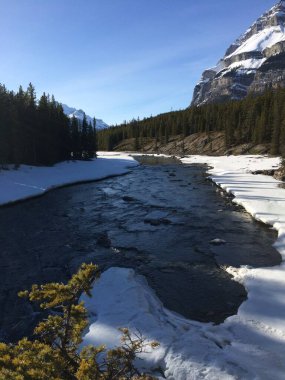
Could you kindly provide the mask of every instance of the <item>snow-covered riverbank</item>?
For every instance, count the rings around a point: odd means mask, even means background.
[[[144,356],[144,361],[138,363],[142,368],[157,369],[161,367],[167,379],[176,380],[206,379],[210,380],[251,379],[266,379],[285,380],[285,266],[283,262],[279,267],[258,269],[244,268],[228,268],[227,270],[246,286],[249,297],[241,306],[237,315],[229,318],[222,324],[218,326],[190,321],[165,309],[145,280],[131,269],[112,268],[103,273],[101,279],[94,285],[92,298],[86,300],[86,305],[92,316],[91,325],[84,339],[84,344],[91,344],[107,343],[109,347],[119,343],[118,327],[128,327],[140,330],[148,339],[160,341],[160,347],[152,353]],[[235,196],[234,201],[244,206],[255,218],[271,225],[278,231],[279,236],[275,246],[285,258],[285,189],[279,188],[279,182],[268,176],[260,175],[252,175],[250,171],[270,169],[279,166],[279,159],[258,156],[220,157],[194,156],[182,159],[185,164],[199,163],[211,166],[209,174],[218,185]],[[75,183],[94,180],[125,173],[138,162],[126,154],[101,153],[97,161],[62,163],[49,168],[39,168],[24,166],[17,170],[0,171],[0,205],[39,195],[53,188]],[[223,239],[223,235],[216,238]]]
[[[127,154],[119,154],[111,153],[103,156],[99,154],[98,159],[90,161],[73,161],[63,162],[50,167],[38,167],[22,165],[16,170],[0,170],[0,205],[11,203],[21,200],[41,195],[52,189],[76,183],[85,182],[102,179],[111,176],[124,174],[128,172],[130,167],[139,165],[136,161]]]
[[[205,379],[211,380],[248,379],[270,379],[281,380],[285,378],[285,266],[283,262],[281,266],[261,269],[241,268],[228,268],[228,271],[246,286],[248,293],[248,300],[242,304],[237,315],[229,318],[222,324],[217,326],[189,321],[165,309],[143,278],[130,269],[112,268],[105,272],[93,290],[94,297],[86,301],[87,308],[96,316],[83,343],[106,343],[110,346],[118,343],[119,335],[116,329],[120,327],[128,327],[134,330],[139,329],[145,337],[160,341],[161,345],[159,349],[145,356],[145,361],[139,364],[143,367],[155,369],[161,366],[167,379],[176,380]],[[273,226],[278,230],[279,236],[276,247],[284,258],[285,252],[285,190],[279,187],[279,182],[270,177],[262,175],[252,175],[249,171],[274,168],[279,165],[279,159],[254,156],[228,157],[204,157],[195,156],[183,159],[184,164],[205,163],[213,168],[209,172],[214,181],[227,191],[233,193],[236,202],[242,205],[256,218]]]

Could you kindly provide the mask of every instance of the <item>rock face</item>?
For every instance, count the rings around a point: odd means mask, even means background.
[[[251,92],[260,93],[269,88],[285,87],[285,1],[281,1],[263,15],[238,39],[228,48],[224,56],[215,67],[205,70],[200,81],[195,88],[191,105],[200,105],[212,102],[220,102],[231,99],[241,99]]]

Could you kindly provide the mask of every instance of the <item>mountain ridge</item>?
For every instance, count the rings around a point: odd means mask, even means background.
[[[250,92],[261,93],[267,88],[285,87],[285,1],[280,1],[261,16],[238,38],[232,43],[226,51],[224,57],[219,60],[217,65],[204,71],[201,79],[195,87],[191,105],[198,106],[206,103],[215,102],[221,102],[227,100],[238,100],[243,98]]]
[[[67,116],[70,118],[74,117],[73,116],[81,122],[83,121],[84,113],[86,116],[87,122],[89,123],[93,123],[93,118],[90,116],[85,114],[85,112],[81,109],[77,109],[73,107],[69,107],[68,105],[64,104],[62,104],[63,110],[66,116]],[[96,129],[99,130],[109,128],[109,124],[108,126],[102,119],[96,119]]]

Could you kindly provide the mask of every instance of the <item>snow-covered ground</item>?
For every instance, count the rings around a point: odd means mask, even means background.
[[[136,161],[126,154],[109,154],[102,156],[99,152],[98,159],[90,161],[72,161],[60,163],[51,167],[38,167],[22,165],[18,170],[0,170],[0,205],[11,203],[24,199],[40,195],[54,188],[76,183],[87,181],[98,180],[110,176],[123,174],[128,172],[130,167],[138,165]]]
[[[86,305],[92,316],[92,322],[84,340],[84,344],[92,344],[106,343],[110,347],[119,343],[118,327],[130,327],[134,332],[137,328],[147,339],[156,340],[161,343],[160,348],[144,356],[142,361],[138,363],[142,368],[156,369],[161,366],[167,379],[176,380],[206,379],[210,380],[251,379],[278,380],[285,379],[285,267],[283,262],[280,267],[253,269],[248,267],[227,269],[236,279],[244,284],[248,292],[248,300],[243,303],[236,316],[230,317],[222,324],[218,326],[190,321],[164,308],[159,300],[143,278],[135,273],[132,269],[112,268],[103,273],[101,278],[93,289],[93,297],[86,300]],[[182,160],[185,164],[198,163],[205,163],[213,167],[209,172],[213,180],[225,190],[234,194],[236,203],[243,205],[255,218],[271,225],[278,231],[279,236],[275,246],[285,258],[285,190],[279,187],[279,182],[268,176],[251,174],[250,171],[273,168],[279,166],[279,159],[256,156],[214,157],[193,156]]]

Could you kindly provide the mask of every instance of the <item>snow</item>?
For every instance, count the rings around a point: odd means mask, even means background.
[[[68,105],[64,104],[62,104],[63,110],[65,114],[66,115],[70,118],[74,117],[73,116],[79,120],[81,122],[83,121],[84,115],[84,111],[80,109],[80,110],[75,109],[77,108],[69,107]],[[108,126],[104,121],[100,119],[96,119],[96,129],[99,130],[109,128],[109,124]],[[93,119],[91,116],[87,115],[86,116],[87,122],[92,124],[93,126]]]
[[[266,60],[266,58],[262,58],[264,59],[249,59],[236,62],[233,63],[227,67],[227,70],[230,69],[242,68],[247,69],[257,69],[262,66],[262,65]]]
[[[235,62],[234,62],[225,68],[221,70],[221,76],[225,76],[225,75],[233,70],[236,70],[236,72],[241,74],[241,75],[245,74],[249,74],[256,71],[257,69],[261,67],[266,60],[267,58],[258,59],[252,58],[251,59],[243,60]],[[247,89],[247,86],[243,86],[244,89]]]
[[[237,315],[231,317],[218,326],[188,320],[166,309],[150,288],[144,278],[136,274],[132,269],[112,268],[103,273],[100,279],[93,287],[93,297],[89,299],[84,298],[91,317],[89,330],[85,335],[83,345],[107,343],[108,348],[119,343],[118,327],[127,327],[134,331],[139,330],[147,339],[160,341],[160,347],[150,353],[143,355],[137,364],[140,368],[155,372],[159,366],[163,369],[166,380],[189,380],[193,379],[224,380],[238,379],[251,380],[285,380],[285,267],[283,262],[280,266],[254,269],[249,267],[235,268],[231,267],[225,269],[238,281],[244,284],[248,292],[248,298],[240,307]],[[181,160],[186,164],[207,164],[212,167],[209,171],[212,179],[226,191],[235,195],[235,202],[243,206],[257,219],[274,227],[278,232],[278,239],[275,246],[285,259],[285,190],[279,187],[279,182],[268,176],[251,174],[252,171],[279,167],[280,159],[257,156],[213,157],[191,156]]]
[[[231,54],[224,58],[226,59],[239,54],[247,52],[258,51],[262,52],[265,48],[269,48],[277,43],[285,40],[285,29],[283,25],[277,25],[279,26],[274,26],[266,28],[255,34],[245,41]]]
[[[11,203],[21,200],[41,195],[50,190],[59,187],[75,183],[97,180],[110,176],[123,174],[128,172],[130,167],[136,166],[138,163],[127,154],[116,155],[115,153],[105,155],[99,152],[98,159],[89,161],[73,161],[63,162],[50,167],[36,167],[23,165],[17,170],[0,170],[0,205]]]

